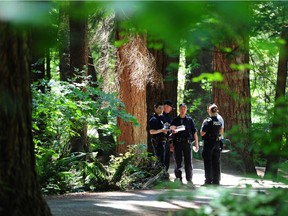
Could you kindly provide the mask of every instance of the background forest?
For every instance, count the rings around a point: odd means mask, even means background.
[[[206,105],[213,101],[218,105],[225,122],[225,137],[231,140],[231,144],[225,147],[231,151],[222,157],[222,161],[241,173],[256,175],[255,166],[266,167],[265,177],[280,181],[287,181],[287,147],[288,141],[287,94],[288,29],[287,25],[288,5],[285,1],[245,2],[137,2],[53,1],[49,2],[0,2],[1,56],[0,60],[2,80],[11,80],[0,82],[1,96],[1,126],[2,131],[9,130],[18,137],[24,137],[28,143],[26,151],[19,150],[26,142],[8,138],[6,147],[1,143],[1,166],[8,167],[12,164],[23,164],[14,170],[1,171],[0,185],[10,182],[8,176],[15,178],[16,172],[24,173],[25,162],[32,161],[26,179],[30,182],[36,173],[29,175],[35,163],[36,171],[42,194],[56,194],[74,191],[95,191],[131,189],[150,187],[151,178],[164,172],[151,154],[151,146],[146,124],[153,111],[153,103],[170,99],[176,104],[186,102],[199,130],[203,120],[207,117]],[[13,105],[18,98],[22,103],[25,109]],[[11,118],[17,110],[21,112],[22,118]],[[5,141],[8,133],[1,131],[1,139]],[[26,128],[24,133],[19,133],[17,128]],[[6,192],[1,192],[1,196],[9,196]],[[194,153],[196,157],[201,158],[200,153]],[[27,156],[18,159],[23,153]],[[173,114],[177,116],[177,108]]]

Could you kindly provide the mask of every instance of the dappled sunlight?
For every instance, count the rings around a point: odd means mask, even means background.
[[[263,177],[263,168],[259,167],[256,167],[257,169],[258,178],[247,177],[238,175],[236,175],[224,172],[221,173],[221,179],[220,186],[223,187],[239,187],[266,188],[280,187],[287,188],[287,185],[283,183],[279,182],[275,182],[270,180],[264,180]],[[205,178],[204,175],[204,166],[202,161],[194,159],[193,162],[193,183],[194,183],[196,187],[201,187],[204,183]],[[175,178],[174,171],[174,166],[172,163],[169,170],[170,175],[169,177],[170,181],[174,182]],[[187,184],[187,182],[185,178],[185,172],[183,168],[183,174],[182,172],[183,180],[183,185]]]

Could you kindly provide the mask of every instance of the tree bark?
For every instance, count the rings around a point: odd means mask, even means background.
[[[69,29],[69,13],[67,10],[68,7],[60,7],[59,12],[59,26],[58,30],[59,46],[59,60],[60,80],[63,81],[67,81],[69,77],[70,69],[70,52],[69,48],[70,44]]]
[[[88,74],[88,61],[89,56],[88,49],[88,15],[86,14],[80,17],[77,13],[80,9],[86,2],[70,2],[69,15],[70,40],[70,71],[69,78],[74,79],[76,83],[81,83]],[[73,145],[73,140],[79,140],[78,146],[83,148],[86,153],[89,149],[89,146],[87,132],[87,126],[86,122],[78,122],[80,121],[74,123],[75,128],[75,132],[79,133],[79,137],[73,137],[71,140],[70,145]]]
[[[149,104],[147,104],[147,121],[148,123],[152,113],[154,113],[154,104],[158,102],[162,102],[167,99],[172,100],[175,106],[177,103],[177,87],[178,81],[177,77],[178,75],[179,55],[178,53],[174,55],[169,55],[165,49],[165,44],[162,49],[149,49],[149,51],[152,55],[154,59],[154,65],[155,69],[153,73],[151,74],[147,83],[147,92],[146,99]],[[148,152],[152,153],[153,149],[151,143],[151,136],[149,132],[148,133],[149,128],[147,128],[147,144],[148,142],[147,148]],[[170,114],[172,116],[176,116],[176,110],[172,110]]]
[[[41,41],[42,35],[41,28],[39,28],[33,27],[31,33],[31,41],[33,45],[31,51],[32,67],[31,65],[32,73],[32,82],[36,82],[41,80],[45,78],[45,55],[46,57],[44,41],[42,39]],[[45,86],[44,86],[40,83],[38,83],[37,86],[39,90],[44,93],[45,91]]]
[[[117,151],[117,155],[126,153],[128,146],[138,144],[147,144],[147,119],[146,114],[147,110],[146,105],[146,93],[147,71],[146,64],[149,63],[149,54],[146,45],[146,41],[143,37],[135,36],[128,39],[129,41],[117,49],[117,70],[119,77],[120,90],[119,95],[120,99],[125,105],[126,111],[136,117],[140,126],[136,126],[131,123],[118,118],[117,125],[121,132],[120,136],[118,138]],[[121,36],[118,30],[116,33],[116,40],[120,40],[125,39]]]
[[[221,73],[224,79],[222,82],[215,83],[213,87],[213,101],[219,106],[225,122],[225,131],[230,131],[230,137],[233,149],[236,152],[237,156],[235,161],[231,161],[231,158],[227,158],[227,163],[234,166],[235,169],[239,168],[245,173],[256,173],[253,157],[250,144],[251,140],[249,138],[249,131],[251,128],[251,106],[249,74],[249,70],[247,69],[239,70],[230,68],[232,64],[240,65],[244,64],[248,64],[249,60],[248,49],[248,40],[243,38],[244,47],[240,47],[236,42],[231,41],[216,47],[213,58],[213,70]],[[228,53],[220,49],[226,47],[231,48],[232,51]]]
[[[164,61],[163,67],[164,81],[164,94],[162,99],[164,100],[169,99],[173,101],[175,107],[177,107],[177,99],[178,93],[177,95],[178,79],[179,59],[179,54],[180,46],[178,50],[173,53],[169,53],[171,54],[165,52],[163,57]],[[175,109],[170,112],[171,116],[176,116],[177,114],[177,109]]]
[[[30,84],[31,82],[31,70],[30,51],[28,47],[28,41],[29,37],[24,32],[18,32],[7,24],[0,22],[0,48],[1,52],[0,63],[0,73],[1,77],[0,84],[0,137],[1,141],[0,148],[0,215],[8,215],[12,216],[25,215],[51,215],[49,208],[42,196],[35,169],[35,159],[34,146],[32,138],[32,119],[31,108],[32,104]]]
[[[287,42],[280,46],[279,53],[278,68],[276,86],[275,102],[274,109],[274,117],[272,125],[271,134],[271,143],[268,145],[273,146],[267,158],[267,161],[265,175],[268,174],[276,178],[278,174],[278,170],[283,139],[284,128],[286,128],[286,122],[283,118],[283,115],[287,115],[286,111],[282,110],[288,107],[287,106],[284,99],[286,87],[287,75],[288,51],[288,27],[284,27],[281,34],[281,38]]]
[[[76,12],[79,8],[83,6],[84,2],[70,2],[70,14],[69,18],[70,34],[70,78],[75,78],[76,76],[76,82],[81,83],[83,79],[88,73],[88,36],[87,38],[88,30],[88,15],[80,17],[78,17]]]

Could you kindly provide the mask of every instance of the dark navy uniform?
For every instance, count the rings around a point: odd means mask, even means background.
[[[182,119],[179,115],[172,120],[171,125],[180,126],[180,125],[184,125],[185,126],[185,130],[184,131],[180,131],[178,132],[173,135],[174,155],[176,163],[175,170],[174,170],[176,178],[179,178],[182,182],[182,170],[181,172],[182,164],[182,158],[184,155],[184,162],[186,178],[187,182],[191,182],[192,180],[193,171],[192,156],[192,142],[194,139],[194,133],[198,131],[197,130],[195,126],[195,124],[192,118],[188,116],[183,117]]]
[[[165,152],[165,159],[164,163],[166,168],[166,171],[168,171],[170,163],[170,141],[173,141],[169,139],[169,135],[171,138],[171,132],[168,132],[166,135]],[[165,124],[163,125],[167,124],[167,126],[170,126],[172,121],[172,119],[169,113],[167,113],[163,112],[163,115],[161,115],[163,123]]]
[[[204,163],[205,177],[205,184],[219,184],[220,180],[220,172],[221,174],[220,165],[220,148],[219,131],[221,128],[222,124],[215,115],[206,119],[204,121],[201,128],[201,131],[205,132],[205,135],[203,136],[204,144],[202,155]]]
[[[163,164],[164,166],[165,158],[165,148],[166,140],[166,136],[163,132],[158,134],[153,134],[152,137],[151,142],[152,140],[152,145],[154,153],[154,155],[158,158],[162,165]],[[165,128],[164,127],[163,117],[162,115],[158,116],[157,114],[153,114],[150,119],[149,122],[149,129],[157,130]]]

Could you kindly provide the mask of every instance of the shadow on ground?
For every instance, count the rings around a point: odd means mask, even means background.
[[[204,166],[202,160],[197,160],[193,159],[193,181],[196,188],[189,188],[184,180],[184,185],[179,184],[175,189],[175,182],[173,186],[174,189],[165,188],[152,190],[139,190],[120,192],[82,193],[69,194],[58,196],[52,196],[46,197],[49,206],[54,216],[73,216],[114,215],[137,216],[150,215],[148,216],[161,215],[167,215],[167,213],[187,208],[198,208],[204,204],[208,204],[211,199],[211,194],[204,195],[200,195],[196,192],[206,188],[202,186],[204,179]],[[226,173],[222,173],[221,178],[221,186],[218,186],[216,190],[223,188],[244,188],[249,185],[256,190],[263,190],[274,187],[288,187],[286,185],[265,180],[249,178]],[[173,170],[174,166],[173,161],[169,169],[170,179],[169,183],[174,182],[175,177]]]

